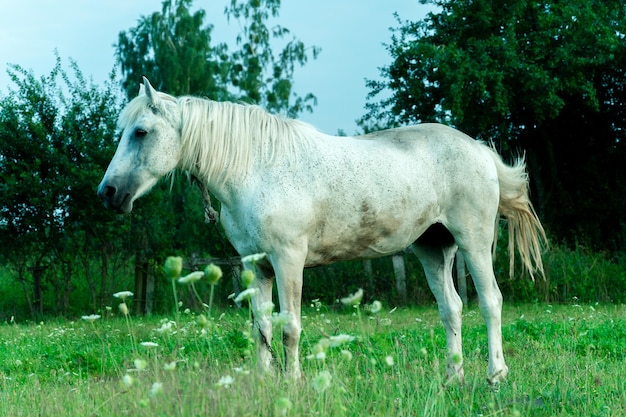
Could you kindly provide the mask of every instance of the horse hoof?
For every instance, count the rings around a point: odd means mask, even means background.
[[[444,386],[448,386],[452,384],[455,384],[464,385],[465,380],[464,377],[464,370],[461,366],[451,370],[449,369],[448,371],[447,378],[444,384]]]
[[[488,376],[487,381],[489,385],[496,385],[502,382],[506,379],[506,375],[508,374],[508,368],[506,367]]]

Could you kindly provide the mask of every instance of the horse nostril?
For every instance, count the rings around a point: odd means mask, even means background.
[[[105,197],[110,198],[114,196],[116,192],[116,188],[112,186],[106,186],[104,192],[104,196],[107,196]]]
[[[103,200],[108,200],[112,198],[116,193],[117,189],[113,186],[106,185],[108,186],[101,187],[98,191],[98,196]]]

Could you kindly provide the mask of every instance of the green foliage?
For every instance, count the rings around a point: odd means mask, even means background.
[[[624,20],[620,2],[592,1],[557,2],[501,1],[497,3],[480,1],[431,1],[442,8],[439,13],[429,15],[423,22],[399,22],[402,26],[396,30],[388,49],[394,61],[381,72],[387,81],[370,81],[373,98],[382,88],[391,88],[393,96],[378,103],[370,103],[370,116],[383,116],[388,118],[386,123],[393,125],[426,121],[447,121],[475,135],[502,140],[516,136],[518,132],[557,116],[566,105],[566,97],[580,97],[584,106],[599,109],[600,86],[594,83],[594,73],[604,71],[617,62],[623,49],[622,35]]]
[[[626,222],[623,195],[626,179],[622,166],[626,153],[624,105],[626,101],[626,42],[626,16],[620,1],[505,1],[494,2],[482,1],[432,1],[441,8],[419,22],[400,21],[388,47],[393,62],[382,69],[383,81],[369,81],[370,92],[367,115],[360,122],[366,130],[403,124],[435,121],[453,125],[473,136],[492,141],[509,157],[524,151],[527,155],[535,204],[552,234],[557,238],[572,244],[577,241],[613,251],[624,249],[623,226]],[[392,93],[387,99],[373,100],[388,88]]]
[[[176,95],[191,94],[205,96],[218,100],[242,101],[261,105],[270,111],[281,112],[293,117],[304,111],[311,111],[316,99],[311,93],[301,97],[293,92],[293,75],[296,67],[305,65],[311,55],[315,58],[320,50],[316,47],[310,48],[294,37],[283,43],[291,31],[279,25],[270,25],[270,19],[279,16],[280,0],[254,0],[244,1],[232,0],[225,12],[227,18],[237,20],[242,30],[236,40],[237,50],[230,52],[226,44],[211,45],[212,25],[205,25],[205,12],[201,9],[191,14],[193,0],[164,0],[161,11],[140,18],[136,27],[120,33],[115,52],[124,76],[124,87],[129,98],[135,97],[142,76],[146,75],[157,89]],[[285,43],[279,53],[274,52],[275,44]]]
[[[76,65],[72,63],[73,79],[63,69],[59,57],[50,75],[37,79],[32,73],[13,65],[9,73],[17,89],[0,98],[0,222],[0,238],[3,261],[18,271],[17,278],[24,286],[29,268],[41,268],[54,264],[63,270],[63,277],[46,276],[60,298],[65,299],[65,308],[71,289],[71,276],[73,268],[80,258],[101,250],[104,257],[107,248],[112,248],[125,231],[125,224],[102,210],[94,192],[99,176],[113,152],[116,115],[120,108],[120,100],[111,81],[101,88],[86,82]]]
[[[206,12],[200,9],[191,15],[190,8],[193,0],[165,0],[162,5],[162,10],[140,18],[136,27],[120,32],[116,49],[116,56],[124,77],[123,86],[129,99],[136,96],[142,76],[146,76],[157,89],[175,95],[179,95],[192,93],[207,96],[213,99],[222,100],[228,97],[223,60],[226,52],[226,45],[211,46],[211,26],[204,23]]]
[[[577,244],[572,248],[565,244],[553,244],[543,255],[543,259],[546,275],[545,279],[538,277],[533,281],[523,275],[519,267],[514,278],[508,278],[508,263],[507,230],[501,229],[495,258],[494,267],[497,280],[504,297],[505,302],[538,302],[569,303],[573,301],[588,303],[600,302],[605,303],[623,303],[626,299],[626,259],[618,254],[614,256],[607,252],[595,252],[582,245]],[[515,265],[520,266],[518,260]]]
[[[293,118],[305,110],[310,112],[316,102],[315,96],[309,93],[302,98],[293,92],[293,74],[296,67],[306,65],[310,53],[315,59],[320,49],[316,47],[309,48],[295,38],[290,39],[276,57],[271,45],[283,40],[290,32],[287,28],[277,25],[269,27],[268,23],[270,18],[275,18],[279,15],[280,0],[231,0],[231,4],[226,10],[226,17],[238,20],[242,30],[236,42],[240,49],[232,54],[229,61],[229,75],[231,84],[240,90],[237,99],[252,103],[259,104],[270,111],[278,113],[282,112]]]

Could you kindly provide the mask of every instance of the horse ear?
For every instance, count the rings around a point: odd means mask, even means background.
[[[139,88],[138,96],[141,96],[146,94],[146,92],[144,91],[146,91],[143,83],[140,83]]]
[[[157,92],[152,86],[147,78],[144,75],[143,80],[143,85],[145,94],[147,95],[151,103],[151,105],[155,105],[158,103],[159,99]]]

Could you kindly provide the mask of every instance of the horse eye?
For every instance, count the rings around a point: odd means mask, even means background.
[[[147,131],[142,129],[136,129],[134,135],[137,138],[142,138],[146,136],[147,135]]]

